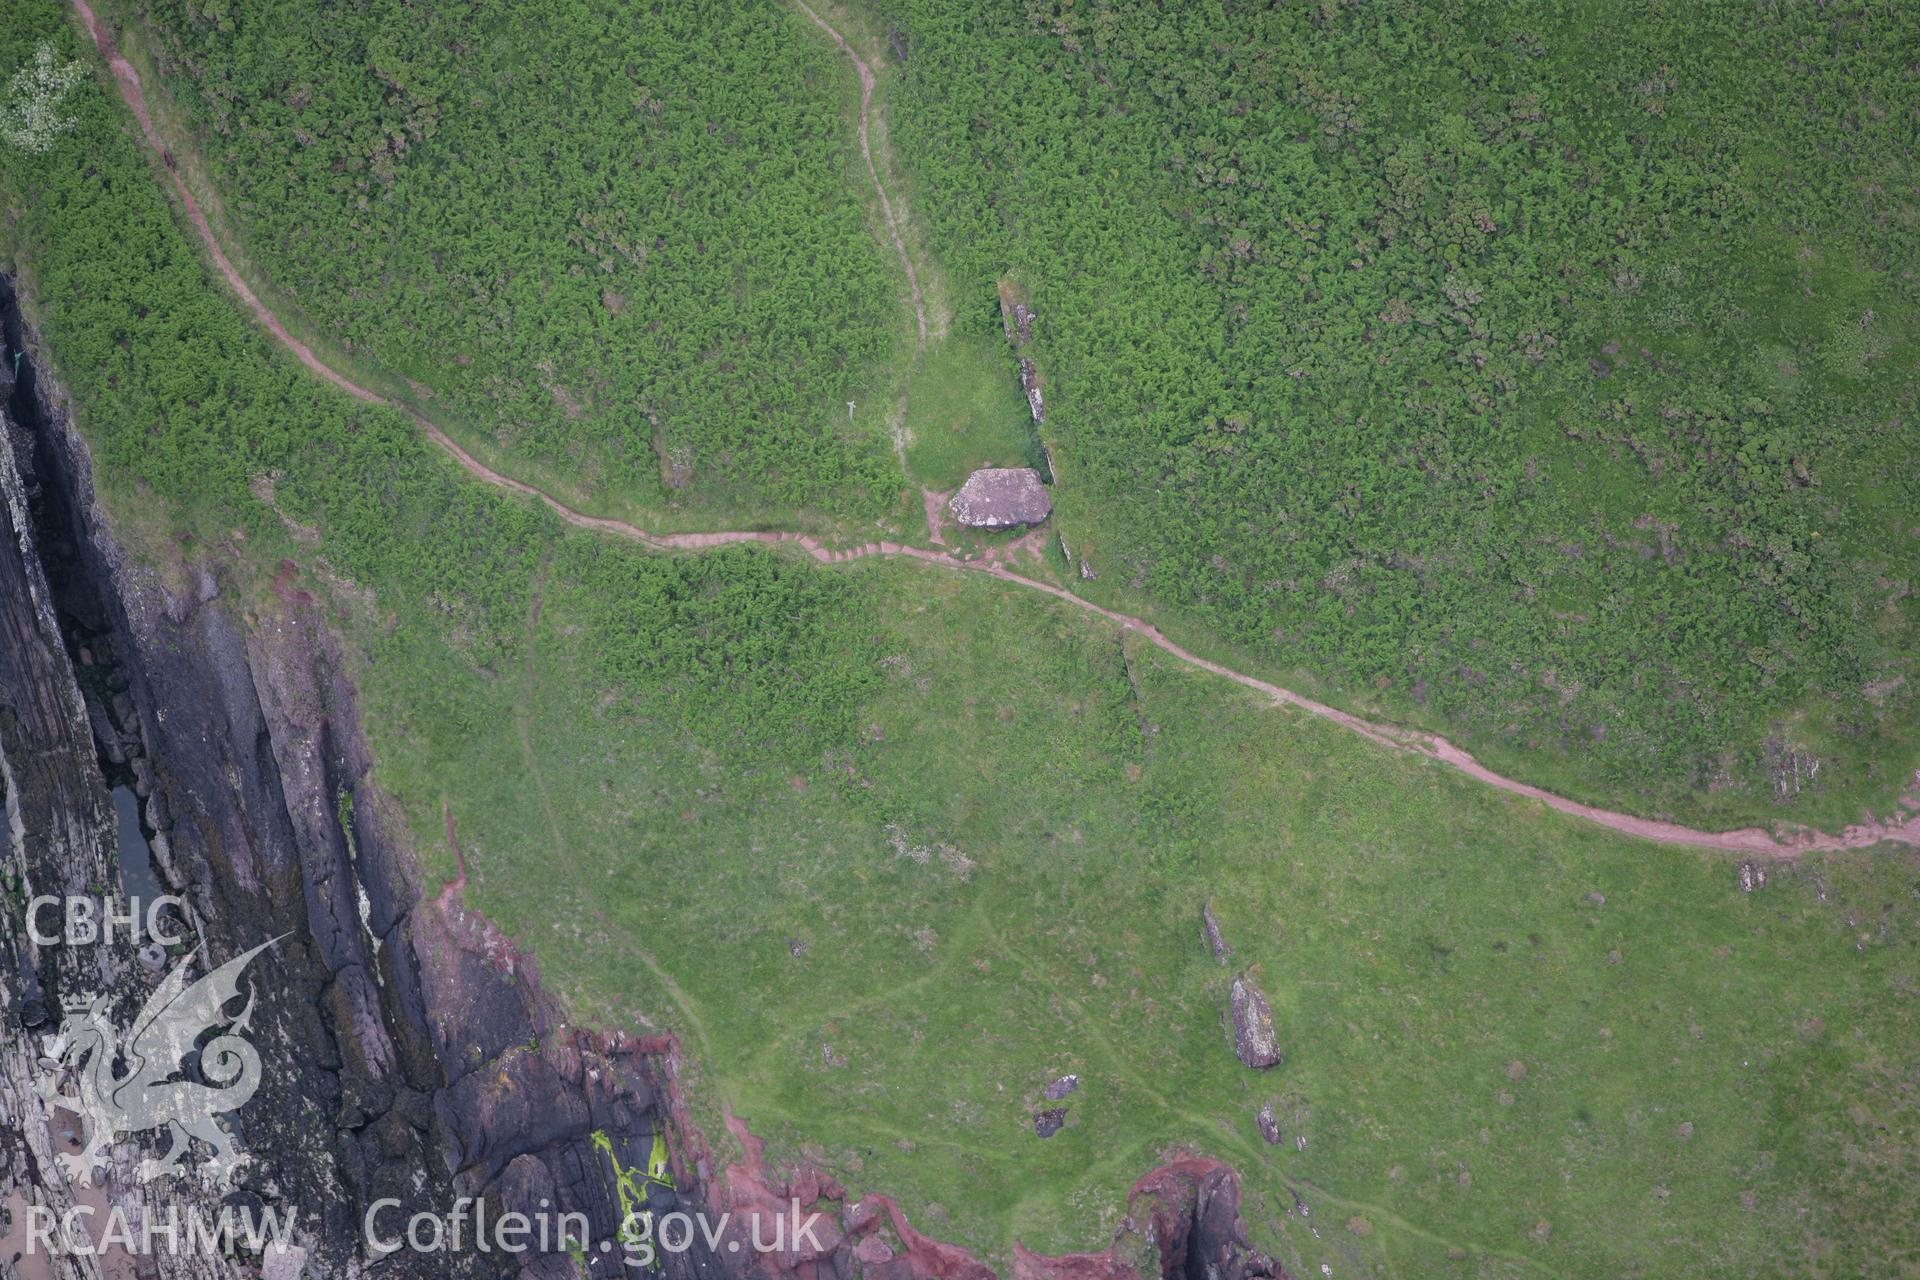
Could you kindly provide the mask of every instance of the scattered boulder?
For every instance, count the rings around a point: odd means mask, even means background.
[[[1239,1060],[1246,1066],[1258,1069],[1272,1068],[1281,1061],[1270,1007],[1263,995],[1245,975],[1234,976],[1230,989],[1229,1005],[1232,1024],[1234,1049]]]
[[[1022,357],[1019,363],[1021,385],[1029,406],[1032,418],[1037,425],[1044,422],[1044,400],[1041,380],[1034,362],[1030,358]]]
[[[1256,1118],[1257,1125],[1263,1139],[1271,1145],[1277,1145],[1283,1140],[1283,1134],[1278,1120],[1274,1100],[1268,1099],[1261,1107]]]
[[[1063,1127],[1067,1112],[1067,1108],[1049,1108],[1036,1113],[1034,1118],[1036,1134],[1043,1139],[1050,1138]]]
[[[1741,862],[1738,873],[1740,890],[1746,894],[1765,887],[1767,881],[1767,873],[1764,865],[1751,860]]]
[[[1038,524],[1046,520],[1051,512],[1051,499],[1037,471],[1031,468],[984,468],[974,472],[949,502],[949,509],[963,527],[998,530]]]
[[[1224,966],[1231,950],[1225,942],[1217,920],[1208,901],[1203,903],[1202,918],[1204,937],[1214,958]]]
[[[1057,1101],[1068,1096],[1077,1090],[1079,1086],[1079,1077],[1074,1074],[1067,1074],[1055,1080],[1047,1086],[1043,1092],[1046,1099],[1052,1101]]]

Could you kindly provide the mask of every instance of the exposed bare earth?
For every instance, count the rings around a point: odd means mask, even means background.
[[[1092,603],[1059,586],[1019,574],[996,560],[961,561],[942,551],[882,541],[837,550],[806,534],[766,531],[654,534],[622,520],[582,514],[535,487],[489,468],[408,405],[388,401],[330,367],[294,337],[248,286],[217,240],[199,204],[170,163],[145,103],[140,77],[115,46],[85,0],[71,1],[109,65],[154,157],[161,163],[215,267],[259,322],[308,369],[361,401],[389,405],[409,415],[426,436],[474,478],[545,504],[567,523],[665,550],[696,550],[739,542],[794,543],[822,564],[873,556],[896,556],[983,574],[1048,595],[1127,628],[1182,661],[1263,694],[1270,699],[1331,721],[1384,746],[1424,755],[1491,786],[1630,836],[1655,842],[1786,858],[1805,852],[1867,847],[1887,840],[1920,847],[1920,812],[1899,811],[1889,822],[1868,817],[1836,834],[1797,827],[1773,831],[1752,827],[1718,833],[1586,805],[1492,771],[1443,737],[1370,721],[1196,655],[1165,637],[1151,622]],[[873,72],[842,37],[801,0],[793,2],[832,36],[854,62],[862,83],[861,145],[910,284],[923,344],[926,322],[917,279],[867,146],[867,109],[874,82]]]

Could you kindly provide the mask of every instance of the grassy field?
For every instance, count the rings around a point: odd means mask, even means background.
[[[899,565],[839,571],[878,626],[847,624],[880,676],[846,738],[766,749],[708,738],[646,696],[638,714],[600,664],[591,575],[555,562],[519,670],[486,676],[440,661],[431,703],[417,696],[432,642],[374,663],[367,687],[387,784],[429,833],[443,800],[458,814],[476,903],[530,944],[584,1013],[673,1027],[695,1053],[704,1109],[727,1103],[786,1156],[811,1155],[853,1187],[904,1193],[916,1223],[1007,1261],[1013,1240],[1053,1251],[1101,1245],[1132,1177],[1178,1146],[1221,1155],[1247,1174],[1255,1234],[1299,1273],[1376,1276],[1897,1274],[1913,1235],[1916,1092],[1911,1077],[1920,866],[1912,855],[1809,860],[1743,895],[1731,861],[1633,844],[1503,797],[1177,666],[1107,626],[967,576]],[[1227,978],[1247,970],[1273,1000],[1287,1061],[1265,1075],[1238,1066],[1222,1022]],[[1062,1133],[1044,1142],[1032,1130],[1041,1087],[1069,1071],[1083,1077]],[[1212,962],[1198,925],[1210,899],[1234,950],[1231,971]],[[1287,1141],[1268,1148],[1253,1115],[1276,1098]]]
[[[1018,367],[998,329],[998,321],[976,313],[969,328],[945,339],[916,367],[907,388],[908,469],[919,483],[942,492],[957,488],[975,468],[983,466],[1033,466],[1045,472],[1045,462],[1018,380]]]

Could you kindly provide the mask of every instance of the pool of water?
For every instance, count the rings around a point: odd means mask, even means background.
[[[139,799],[130,787],[121,786],[113,789],[112,798],[118,820],[118,860],[123,893],[128,900],[148,903],[165,895],[166,891],[160,883],[153,867],[151,847],[141,827]]]

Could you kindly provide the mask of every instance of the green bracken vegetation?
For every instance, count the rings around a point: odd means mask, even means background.
[[[1062,528],[1101,576],[1090,592],[1143,597],[1274,670],[1304,669],[1341,697],[1454,730],[1508,768],[1587,797],[1725,821],[1772,815],[1850,821],[1864,799],[1884,809],[1913,762],[1916,637],[1908,595],[1920,558],[1920,433],[1914,422],[1920,210],[1914,62],[1920,10],[1889,4],[1190,4],[875,0],[907,56],[895,72],[892,128],[949,272],[982,299],[1003,272],[1024,282],[1040,315],[1035,339],[1050,383],[1048,436],[1071,483],[1060,495]],[[1823,759],[1817,794],[1796,795],[1793,755]]]
[[[898,561],[827,568],[758,547],[676,558],[563,528],[546,510],[468,481],[393,410],[354,403],[294,365],[213,284],[102,76],[73,95],[74,135],[0,167],[0,255],[20,276],[123,532],[160,563],[211,558],[228,578],[260,585],[287,556],[330,606],[356,663],[381,781],[408,817],[429,876],[452,874],[440,805],[457,813],[476,904],[522,941],[581,1015],[675,1029],[700,1117],[731,1105],[783,1158],[814,1157],[853,1189],[895,1192],[917,1225],[1007,1265],[1015,1240],[1045,1251],[1102,1247],[1134,1177],[1178,1147],[1219,1155],[1243,1171],[1252,1236],[1299,1276],[1899,1275],[1914,1269],[1920,865],[1909,851],[1803,859],[1745,895],[1726,859],[1630,842],[1252,698],[1077,610],[983,577]],[[1907,430],[1868,431],[1900,408],[1902,265],[1871,260],[1911,227],[1795,247],[1765,320],[1767,359],[1727,364],[1729,417],[1666,419],[1649,387],[1717,404],[1701,335],[1636,328],[1647,299],[1624,294],[1609,378],[1589,383],[1587,309],[1553,331],[1568,361],[1517,362],[1494,324],[1488,362],[1546,390],[1432,423],[1386,388],[1466,396],[1484,373],[1435,354],[1464,322],[1431,310],[1358,346],[1429,370],[1355,364],[1351,419],[1307,410],[1336,373],[1218,383],[1206,431],[1155,443],[1197,381],[1237,367],[1250,338],[1203,320],[1235,268],[1181,253],[1224,227],[1210,195],[1183,206],[1146,97],[1043,130],[1063,91],[1043,76],[985,96],[951,135],[926,78],[971,37],[981,56],[948,64],[948,92],[1045,69],[1082,96],[1140,91],[1244,121],[1301,91],[1292,69],[1244,113],[1180,76],[1176,23],[1125,65],[1092,61],[1125,21],[983,16],[907,14],[898,97],[952,263],[981,299],[907,383],[911,424],[953,423],[998,453],[1023,440],[1005,384],[969,399],[970,363],[986,371],[996,245],[1018,245],[1038,303],[1057,434],[1090,491],[1060,495],[1106,590],[1137,589],[1203,612],[1223,637],[1281,661],[1225,588],[1238,555],[1297,556],[1404,516],[1411,573],[1369,561],[1286,626],[1330,677],[1372,681],[1371,646],[1449,622],[1489,684],[1426,676],[1431,713],[1480,724],[1516,715],[1531,747],[1609,707],[1594,788],[1647,788],[1653,771],[1842,692],[1848,663],[1889,672],[1907,624],[1897,602],[1849,614],[1864,564],[1903,573]],[[1677,726],[1630,677],[1606,683],[1597,635],[1572,624],[1550,661],[1581,689],[1556,711],[1502,701],[1538,609],[1577,613],[1603,588],[1619,644],[1653,643],[1657,603],[1713,612],[1645,680],[1691,673],[1701,694]],[[1809,483],[1736,483],[1712,459],[1763,374],[1779,445],[1807,463]],[[986,237],[975,176],[941,168],[975,132],[990,159],[1017,145],[1006,111],[1067,151],[1009,178],[1000,234]],[[1284,354],[1338,359],[1336,308],[1249,285],[1233,295]],[[1244,968],[1271,997],[1287,1060],[1267,1074],[1239,1067],[1221,1021],[1227,977]],[[1754,305],[1737,265],[1759,240],[1728,236],[1639,253],[1695,271],[1675,305]],[[1358,148],[1393,99],[1361,98],[1362,128],[1307,138],[1291,191],[1363,180]],[[1500,75],[1513,46],[1488,27],[1432,21],[1437,53],[1368,63],[1379,78],[1469,75],[1443,51],[1478,31],[1480,76]],[[88,59],[58,0],[15,0],[0,20],[0,73],[28,61],[41,38]],[[1477,560],[1511,532],[1513,557],[1544,557],[1548,515],[1574,521],[1583,550],[1523,597]],[[1369,34],[1336,9],[1292,46],[1327,60],[1316,93],[1348,94]],[[1883,765],[1898,758],[1899,689],[1873,714],[1804,727]],[[1276,467],[1298,538],[1250,539],[1238,473]],[[1384,241],[1360,267],[1304,266],[1322,291],[1373,283],[1433,308]],[[1706,656],[1750,624],[1800,664],[1720,679]],[[1478,133],[1435,118],[1427,181],[1478,172]],[[1774,579],[1725,535],[1803,529],[1808,552]],[[1487,298],[1515,308],[1535,268],[1511,247],[1505,267],[1461,266]],[[1039,1090],[1065,1072],[1083,1078],[1056,1137],[1034,1135]],[[1565,436],[1595,397],[1630,394],[1638,408],[1599,438]],[[1603,78],[1636,47],[1618,31],[1561,68]],[[1197,913],[1210,899],[1235,950],[1228,970],[1205,951]],[[1234,56],[1256,61],[1260,33],[1235,12]],[[1366,460],[1397,459],[1329,516]],[[1286,1141],[1263,1143],[1253,1116],[1271,1098]],[[1089,192],[1081,228],[1065,220],[1069,173]],[[1867,104],[1844,149],[1878,145]],[[952,409],[913,400],[915,387],[951,386]],[[1878,441],[1878,470],[1837,466]],[[1776,443],[1741,443],[1763,476]],[[1675,59],[1708,57],[1714,45],[1673,40]],[[1570,245],[1619,230],[1562,226]],[[1153,379],[1166,413],[1130,398]],[[1139,201],[1129,223],[1097,195]]]
[[[840,104],[840,67],[795,16],[773,4],[474,3],[337,5],[297,0],[235,4],[161,0],[105,7],[146,38],[189,125],[230,225],[263,275],[331,347],[385,375],[456,431],[561,474],[579,494],[712,509],[809,507],[837,515],[868,516],[891,505],[901,482],[884,435],[845,414],[889,361],[898,316],[888,262],[868,229]]]
[[[1037,305],[1062,529],[1096,574],[1086,592],[1161,615],[1189,641],[1376,713],[1453,732],[1496,765],[1590,800],[1720,825],[1784,819],[1831,827],[1892,803],[1919,743],[1909,588],[1916,570],[1915,183],[1911,12],[1893,7],[1575,5],[1097,5],[881,0],[838,15],[881,66],[896,162],[959,300],[957,331],[911,368],[894,267],[850,136],[848,68],[802,16],[774,4],[660,6],[642,21],[610,4],[235,5],[113,3],[203,159],[187,163],[249,259],[321,342],[498,460],[578,502],[662,524],[907,522],[888,413],[904,376],[906,465],[914,483],[947,490],[973,465],[1039,455],[995,347],[992,288],[1011,276]]]

